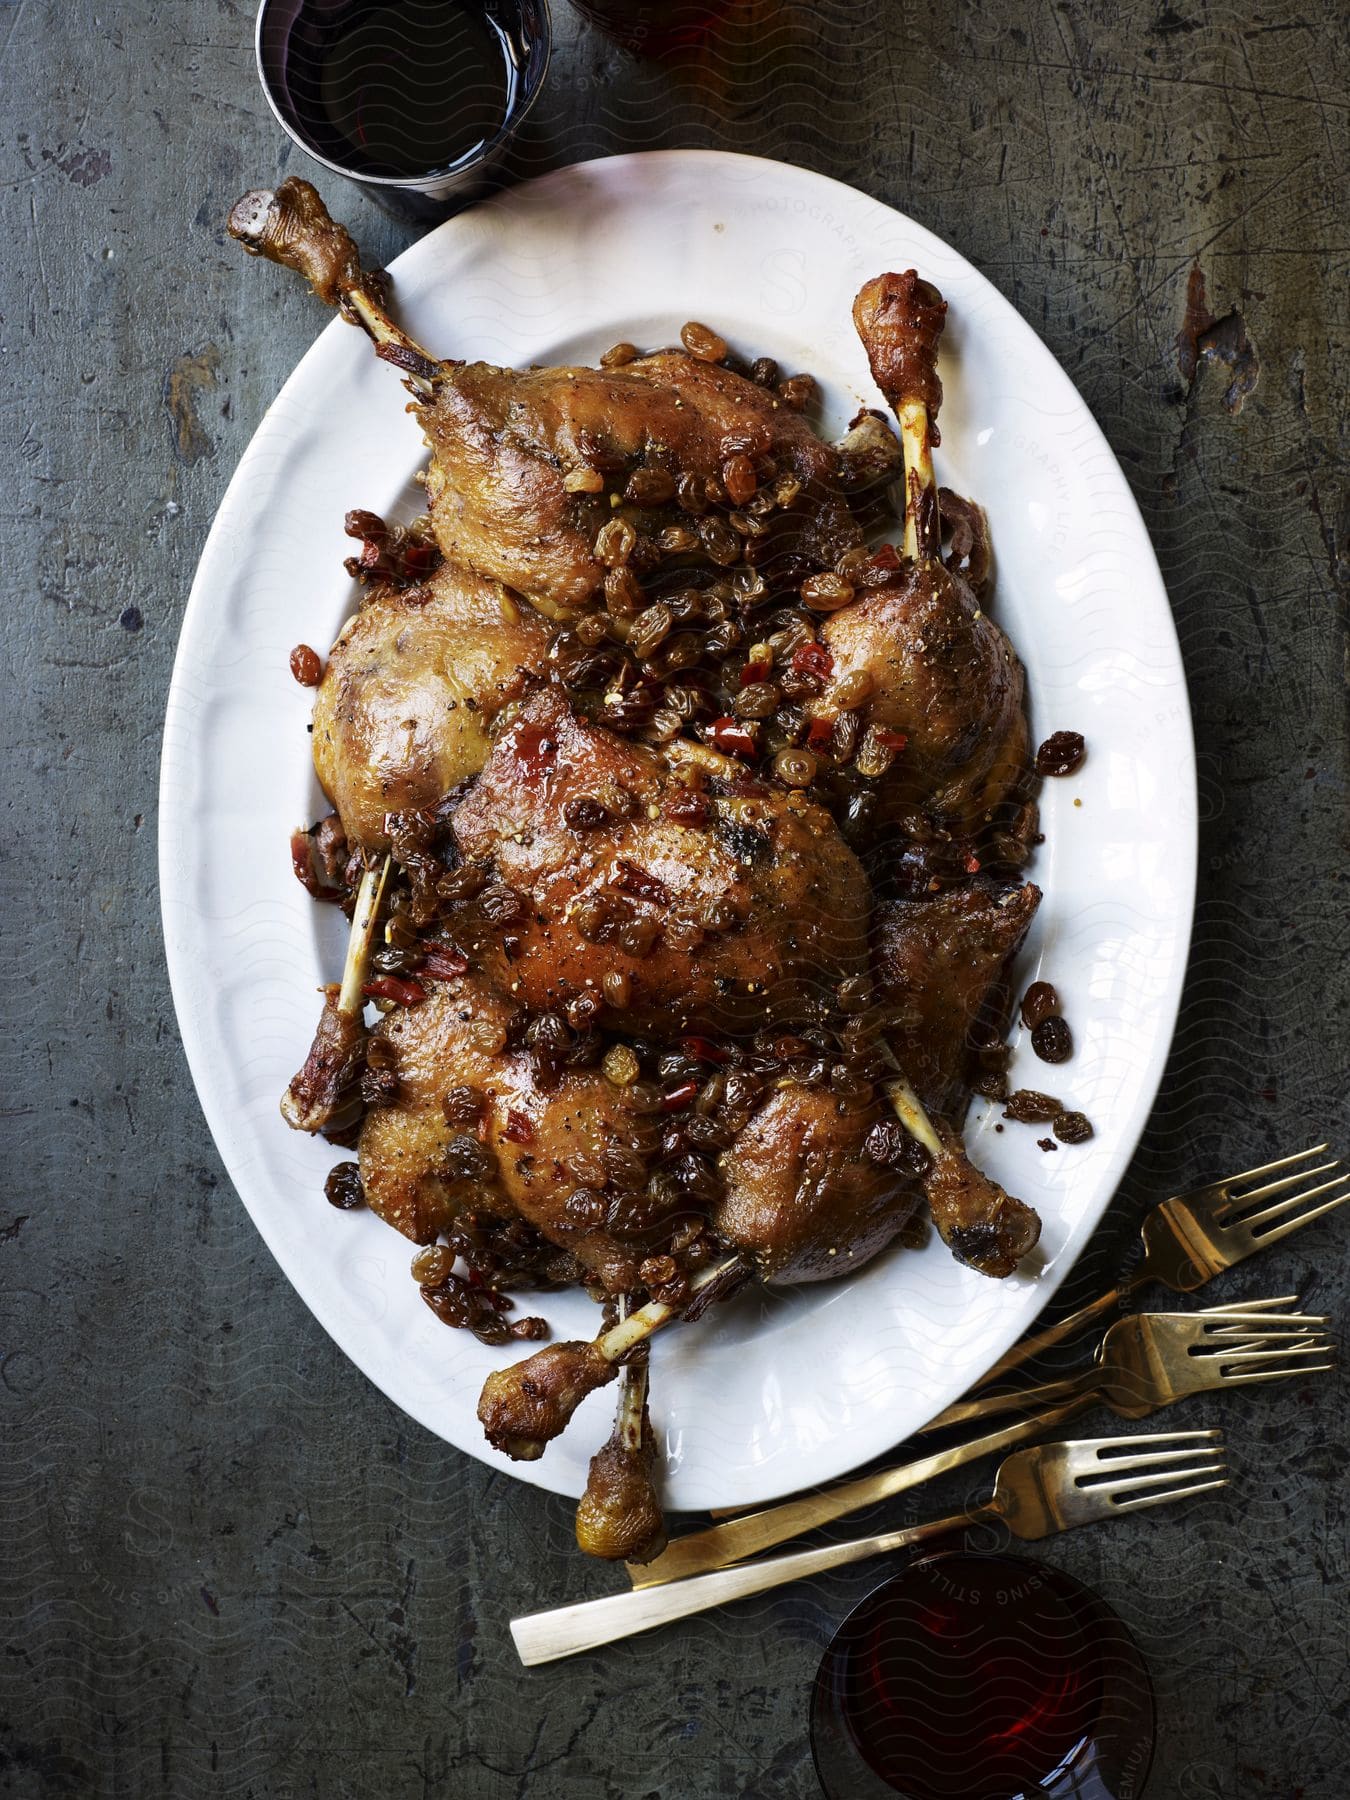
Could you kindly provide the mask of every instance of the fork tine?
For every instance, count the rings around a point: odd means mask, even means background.
[[[1226,1474],[1226,1464],[1220,1459],[1210,1457],[1186,1469],[1164,1468],[1110,1484],[1109,1497],[1113,1503],[1119,1503],[1119,1496],[1135,1492],[1154,1491],[1162,1484],[1178,1484],[1201,1478]]]
[[[1338,1172],[1328,1181],[1321,1181],[1316,1188],[1303,1188],[1270,1206],[1264,1206],[1254,1213],[1246,1209],[1265,1197],[1266,1188],[1258,1188],[1255,1193],[1245,1193],[1239,1201],[1233,1201],[1220,1221],[1221,1226],[1257,1226],[1265,1219],[1276,1219],[1304,1201],[1317,1201],[1319,1193],[1331,1193],[1333,1188],[1342,1188],[1350,1178],[1350,1174],[1336,1162],[1331,1164]],[[1276,1189],[1294,1185],[1294,1183],[1276,1183]],[[1315,1167],[1311,1174],[1319,1175],[1322,1171]]]
[[[1247,1300],[1231,1303],[1222,1303],[1211,1307],[1198,1309],[1200,1315],[1211,1316],[1237,1312],[1272,1312],[1277,1308],[1288,1308],[1297,1306],[1302,1299],[1298,1293],[1259,1300]]]
[[[1225,1368],[1232,1365],[1262,1361],[1271,1361],[1311,1355],[1334,1356],[1335,1346],[1330,1342],[1321,1340],[1269,1349],[1245,1348],[1241,1350],[1225,1351],[1217,1354],[1213,1360],[1221,1362]]]
[[[1079,1478],[1075,1485],[1114,1484],[1117,1472],[1139,1468],[1154,1468],[1173,1474],[1165,1466],[1184,1461],[1193,1461],[1198,1457],[1210,1457],[1222,1454],[1222,1446],[1194,1445],[1168,1452],[1154,1452],[1116,1458],[1101,1463],[1088,1476]]]
[[[1257,1201],[1275,1196],[1328,1171],[1341,1168],[1341,1159],[1334,1158],[1313,1169],[1300,1170],[1279,1180],[1268,1183],[1258,1188],[1239,1194],[1232,1194],[1232,1183],[1228,1184],[1230,1191],[1230,1205],[1236,1209]]]
[[[1142,1495],[1115,1503],[1115,1510],[1122,1512],[1133,1511],[1186,1498],[1229,1485],[1226,1473],[1217,1479],[1160,1493]]]
[[[1101,1460],[1103,1452],[1116,1449],[1133,1450],[1148,1444],[1182,1444],[1188,1441],[1207,1441],[1218,1443],[1224,1438],[1222,1428],[1196,1430],[1133,1434],[1112,1438],[1100,1438],[1071,1442],[1068,1446],[1071,1450],[1094,1454]],[[1109,1462],[1106,1466],[1115,1466]]]
[[[1237,1348],[1250,1349],[1285,1346],[1289,1347],[1315,1341],[1327,1331],[1327,1319],[1309,1319],[1306,1323],[1280,1330],[1260,1331],[1249,1328],[1236,1331],[1220,1331],[1204,1334],[1198,1343],[1192,1347],[1191,1354],[1206,1357],[1220,1355]]]
[[[1305,1162],[1312,1157],[1325,1153],[1329,1148],[1329,1144],[1325,1142],[1314,1145],[1308,1149],[1234,1175],[1220,1185],[1229,1188],[1272,1174],[1300,1162]]]
[[[1311,1315],[1299,1313],[1265,1313],[1253,1315],[1235,1308],[1226,1313],[1186,1315],[1195,1320],[1198,1327],[1206,1336],[1214,1337],[1227,1335],[1246,1336],[1264,1335],[1279,1336],[1281,1326],[1287,1331],[1294,1331],[1317,1325],[1324,1325],[1330,1315]]]
[[[1350,1188],[1346,1188],[1345,1193],[1340,1193],[1292,1219],[1286,1219],[1269,1231],[1262,1231],[1258,1240],[1262,1248],[1310,1225],[1324,1213],[1332,1213],[1350,1199]],[[1263,1213],[1256,1213],[1255,1219],[1225,1219],[1219,1231],[1245,1231],[1251,1233],[1268,1220],[1275,1219],[1302,1201],[1310,1201],[1318,1193],[1326,1193],[1328,1188],[1316,1188],[1313,1193],[1301,1193],[1289,1201],[1279,1201]],[[1327,1185],[1334,1189],[1335,1181],[1328,1181]]]
[[[1328,1362],[1323,1364],[1301,1365],[1295,1368],[1236,1374],[1223,1374],[1222,1379],[1223,1385],[1247,1385],[1261,1382],[1282,1380],[1295,1376],[1305,1376],[1312,1373],[1334,1371],[1335,1363]]]
[[[1272,1339],[1240,1339],[1212,1349],[1195,1359],[1202,1365],[1226,1367],[1233,1363],[1238,1353],[1261,1352],[1274,1357],[1302,1352],[1319,1343],[1315,1337],[1301,1337],[1290,1340]],[[1332,1351],[1332,1346],[1323,1342],[1320,1347],[1329,1355]]]

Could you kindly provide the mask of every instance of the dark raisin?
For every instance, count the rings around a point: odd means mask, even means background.
[[[756,359],[751,368],[751,379],[758,385],[775,388],[780,376],[779,366],[773,358],[765,356]]]
[[[473,864],[465,864],[438,880],[437,893],[441,899],[452,904],[472,898],[484,889],[488,880],[487,872],[480,866]]]
[[[864,1153],[879,1166],[905,1171],[921,1180],[932,1168],[932,1155],[894,1120],[881,1120],[872,1127],[864,1143]]]
[[[1074,731],[1060,731],[1051,735],[1037,750],[1035,762],[1037,773],[1044,777],[1063,777],[1073,774],[1083,763],[1085,756],[1085,741],[1082,734]]]
[[[591,1188],[579,1187],[570,1194],[564,1203],[564,1210],[568,1224],[580,1230],[595,1230],[603,1224],[607,1213],[607,1203],[599,1192]]]
[[[804,373],[781,380],[776,388],[781,399],[793,410],[802,411],[809,405],[816,391],[816,384],[813,377]]]
[[[1008,1097],[1009,1089],[1007,1075],[998,1070],[982,1070],[971,1082],[972,1091],[976,1094],[988,1099],[998,1101]]]
[[[701,520],[699,526],[699,536],[705,551],[712,561],[727,568],[739,559],[741,552],[740,539],[726,522],[714,515]]]
[[[468,1180],[481,1181],[493,1175],[494,1158],[492,1152],[473,1135],[461,1131],[451,1138],[443,1153],[441,1170],[448,1181]]]
[[[400,1097],[400,1084],[397,1070],[391,1067],[379,1067],[368,1063],[361,1075],[359,1085],[360,1098],[367,1108],[387,1107],[396,1104]]]
[[[1022,1023],[1029,1029],[1033,1030],[1047,1018],[1061,1013],[1061,1004],[1055,988],[1049,982],[1037,981],[1029,987],[1021,1003],[1020,1012]]]
[[[754,681],[740,691],[733,704],[733,710],[736,717],[742,719],[762,720],[776,711],[780,698],[778,689],[772,682]]]
[[[671,630],[673,622],[669,609],[658,603],[647,608],[638,615],[631,625],[628,643],[632,655],[643,661],[655,651]]]
[[[608,570],[604,580],[604,591],[606,607],[610,615],[617,618],[631,618],[643,605],[643,592],[634,575],[626,568],[621,567]]]
[[[325,1197],[331,1205],[342,1210],[357,1209],[366,1203],[358,1165],[354,1160],[336,1164],[325,1181]]]
[[[742,453],[729,457],[722,470],[722,480],[729,498],[737,507],[743,506],[754,496],[758,484],[753,462],[749,456]]]
[[[597,830],[613,822],[613,814],[603,802],[592,796],[573,796],[564,804],[563,811],[564,820],[569,828],[577,832]]]
[[[487,1105],[485,1097],[471,1086],[461,1085],[450,1088],[442,1098],[442,1110],[448,1125],[461,1132],[476,1130],[485,1114]]]
[[[599,997],[591,993],[581,993],[568,1000],[564,1010],[568,1023],[576,1032],[587,1032],[602,1009],[603,1003]]]
[[[548,1335],[548,1323],[540,1316],[529,1316],[514,1322],[509,1328],[509,1334],[512,1338],[526,1340],[540,1340]]]
[[[709,503],[704,479],[695,473],[685,472],[679,478],[677,484],[677,494],[678,502],[682,510],[694,516],[700,516],[707,511]]]
[[[1018,1089],[1007,1097],[1004,1117],[1020,1123],[1047,1123],[1064,1113],[1063,1103],[1055,1098],[1034,1090]]]
[[[896,1167],[903,1163],[908,1135],[897,1120],[880,1120],[870,1129],[864,1143],[864,1154],[880,1167]]]
[[[1073,1048],[1072,1034],[1066,1021],[1058,1015],[1051,1015],[1040,1022],[1032,1032],[1032,1047],[1036,1055],[1045,1062],[1055,1064],[1067,1061],[1072,1054]]]
[[[478,903],[485,919],[493,925],[504,925],[520,922],[526,914],[526,905],[521,896],[506,884],[493,884],[483,889],[478,898]]]
[[[654,466],[639,468],[632,473],[626,485],[624,498],[632,504],[644,507],[658,507],[666,505],[673,499],[676,489],[675,479],[667,470]]]
[[[1094,1136],[1093,1128],[1086,1116],[1080,1112],[1063,1112],[1055,1118],[1052,1125],[1053,1134],[1063,1143],[1073,1145],[1084,1143]]]

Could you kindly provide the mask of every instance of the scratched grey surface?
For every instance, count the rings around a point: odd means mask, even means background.
[[[294,166],[253,82],[248,9],[227,0],[86,7],[0,0],[5,648],[7,1003],[4,1097],[8,1175],[0,1201],[0,1534],[0,1791],[18,1796],[456,1796],[458,1800],[812,1796],[805,1697],[822,1645],[872,1574],[846,1573],[580,1662],[522,1675],[505,1634],[514,1611],[603,1591],[613,1579],[571,1555],[568,1507],[429,1439],[347,1366],[285,1284],[223,1176],[182,1059],[159,943],[154,850],[159,723],[186,591],[214,507],[266,403],[324,321],[296,283],[264,311],[259,271],[223,240],[222,219],[238,191]],[[1042,334],[1085,394],[1127,472],[1161,557],[1192,681],[1203,796],[1200,894],[1191,980],[1164,1092],[1102,1247],[1109,1268],[1150,1197],[1327,1133],[1348,1144],[1344,508],[1338,459],[1345,409],[1346,60],[1337,7],[1211,3],[764,6],[750,40],[664,68],[611,48],[558,2],[558,55],[521,166],[524,170],[647,145],[708,144],[797,160],[903,207],[963,250]],[[1101,1590],[1136,1630],[1157,1681],[1161,1730],[1150,1795],[1337,1800],[1346,1793],[1346,1416],[1343,1384],[1327,1377],[1188,1412],[1185,1424],[1228,1423],[1238,1475],[1230,1498],[1055,1542],[1048,1556]],[[1251,338],[1261,378],[1238,414],[1224,405],[1229,371],[1211,360],[1186,380],[1174,345],[1197,258],[1221,344]],[[1329,1222],[1222,1292],[1300,1286],[1345,1320],[1344,1226]],[[348,190],[335,195],[371,253],[393,255],[410,234]],[[979,1488],[974,1474],[921,1498],[936,1508]]]

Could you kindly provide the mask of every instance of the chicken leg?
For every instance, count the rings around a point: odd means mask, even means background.
[[[401,370],[417,401],[414,409],[433,453],[426,481],[433,527],[447,559],[513,588],[554,619],[585,607],[597,596],[611,567],[630,560],[641,574],[692,560],[784,571],[829,565],[863,540],[843,483],[857,471],[773,390],[685,349],[662,350],[615,368],[547,367],[518,370],[434,358],[393,322],[386,309],[388,277],[364,270],[351,236],[331,219],[311,184],[290,177],[275,190],[253,190],[233,207],[228,228],[247,250],[301,272],[319,298],[368,332],[380,356]],[[729,514],[752,492],[768,505],[762,534],[743,540],[728,523]]]
[[[879,785],[887,811],[921,808],[962,839],[977,840],[993,825],[999,807],[1020,795],[1029,774],[1029,734],[1023,705],[1023,671],[1008,641],[958,574],[942,562],[939,502],[931,455],[941,394],[935,359],[947,303],[912,271],[879,276],[861,289],[853,313],[876,379],[899,416],[906,471],[905,560],[890,583],[865,590],[857,600],[832,616],[820,634],[832,660],[831,677],[811,709],[818,720],[834,721],[847,690],[862,685],[870,696],[862,709],[864,736],[894,757]]]

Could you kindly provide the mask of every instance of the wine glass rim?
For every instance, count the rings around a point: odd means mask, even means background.
[[[808,1735],[814,1769],[822,1794],[830,1800],[842,1791],[836,1784],[840,1769],[830,1767],[826,1757],[838,1753],[838,1743],[827,1749],[829,1734],[843,1732],[849,1743],[849,1796],[858,1795],[857,1780],[870,1781],[866,1794],[903,1796],[864,1761],[862,1753],[837,1711],[825,1709],[822,1696],[833,1687],[838,1648],[866,1609],[885,1609],[887,1595],[935,1564],[992,1566],[1024,1578],[1036,1575],[1061,1604],[1084,1603],[1107,1630],[1117,1651],[1142,1682],[1143,1724],[1138,1742],[1128,1757],[1132,1796],[1144,1791],[1156,1749],[1156,1698],[1152,1676],[1134,1635],[1117,1612],[1094,1588],[1062,1568],[1035,1558],[1002,1550],[981,1551],[962,1546],[920,1552],[872,1587],[848,1611],[829,1636],[810,1686]]]
[[[531,76],[523,84],[520,102],[492,135],[452,163],[419,176],[380,176],[367,173],[326,156],[306,137],[275,91],[264,52],[264,27],[268,14],[283,0],[260,0],[255,22],[254,44],[256,68],[262,92],[276,121],[305,154],[328,170],[366,186],[416,192],[434,187],[488,163],[516,133],[541,93],[551,64],[553,43],[551,0],[531,0],[539,12],[538,61]],[[291,0],[298,8],[304,0]],[[518,11],[522,0],[515,0]]]

